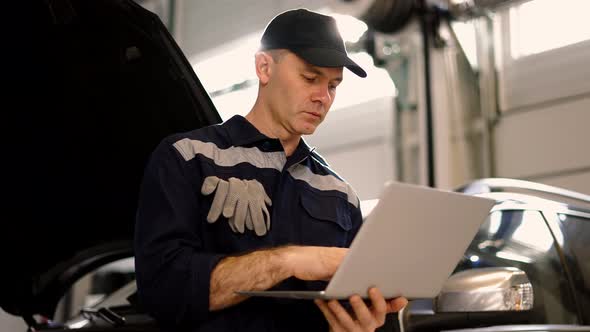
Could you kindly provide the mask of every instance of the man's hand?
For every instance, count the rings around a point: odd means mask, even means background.
[[[385,323],[385,317],[387,313],[397,312],[407,305],[408,301],[402,297],[387,301],[383,297],[380,291],[376,288],[370,288],[369,294],[372,304],[369,308],[359,295],[352,296],[349,300],[353,310],[352,315],[344,309],[337,300],[332,300],[328,302],[321,300],[315,300],[315,302],[324,315],[330,326],[330,330],[335,332],[340,331],[373,331]]]
[[[330,247],[315,247],[309,246],[307,247],[295,247],[287,248],[287,253],[292,275],[298,279],[307,280],[329,280],[333,275],[348,251],[348,248]]]
[[[287,246],[271,249],[255,251],[245,255],[234,257],[227,257],[221,260],[211,273],[209,306],[211,310],[219,310],[238,303],[246,299],[245,296],[237,295],[234,291],[243,290],[265,290],[290,277],[294,277],[305,280],[326,280],[331,278],[347,252],[347,248],[324,247]]]

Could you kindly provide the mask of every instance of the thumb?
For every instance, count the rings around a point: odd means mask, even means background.
[[[387,313],[393,313],[397,312],[401,310],[408,305],[408,301],[406,298],[402,297],[398,297],[391,300],[387,301]]]

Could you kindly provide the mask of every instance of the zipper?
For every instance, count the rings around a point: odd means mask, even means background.
[[[309,151],[302,159],[296,162],[289,166],[290,167],[286,170],[284,171],[287,171],[292,168],[306,160],[316,148],[314,147],[309,150]]]

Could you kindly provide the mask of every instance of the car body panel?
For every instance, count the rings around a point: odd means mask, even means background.
[[[134,226],[137,195],[146,162],[158,143],[167,135],[221,122],[219,115],[188,61],[156,15],[128,0],[69,0],[59,1],[27,0],[12,2],[7,10],[18,25],[11,37],[7,54],[10,67],[4,78],[11,82],[9,97],[16,108],[7,112],[3,124],[3,151],[6,158],[2,164],[3,187],[9,194],[5,203],[3,220],[10,221],[11,227],[2,246],[4,270],[0,284],[0,305],[6,312],[30,319],[34,313],[52,317],[59,298],[78,275],[96,267],[100,260],[79,265],[81,253],[109,251],[114,243],[126,243],[126,255],[132,255],[131,244]]]

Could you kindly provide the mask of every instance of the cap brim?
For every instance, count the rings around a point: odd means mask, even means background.
[[[292,51],[310,64],[321,67],[345,67],[360,77],[366,77],[367,73],[344,53],[335,49],[317,48],[304,48],[300,49],[293,49]]]

